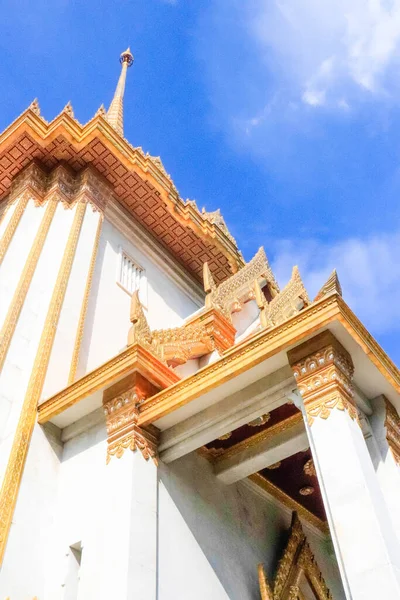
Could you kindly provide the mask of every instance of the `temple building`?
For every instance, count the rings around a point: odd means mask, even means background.
[[[246,263],[220,212],[199,210],[195,201],[182,199],[160,160],[124,139],[123,107],[126,76],[134,58],[129,49],[121,54],[121,74],[108,111],[102,106],[87,124],[78,123],[70,103],[51,122],[44,119],[36,99],[0,136],[0,600],[394,600],[400,597],[400,372],[346,303],[335,271],[314,298],[310,298],[296,266],[286,286],[279,288],[263,247]]]

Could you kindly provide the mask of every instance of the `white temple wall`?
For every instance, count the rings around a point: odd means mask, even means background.
[[[282,551],[290,524],[290,514],[275,503],[270,502],[247,486],[244,482],[228,486],[221,483],[214,476],[211,465],[203,458],[193,453],[168,465],[160,465],[159,511],[159,600],[187,600],[202,600],[207,597],[216,600],[252,600],[259,597],[257,566],[260,562],[264,563],[271,578]],[[312,533],[305,527],[305,531],[322,572],[335,600],[341,600],[345,598],[331,544]]]
[[[70,229],[74,215],[75,209],[66,209],[59,203],[52,221],[15,330],[13,335],[0,378],[0,482],[2,481],[9,454],[28,384],[52,294]],[[38,212],[44,208],[37,208]]]
[[[211,465],[203,458],[193,453],[167,466],[161,463],[159,467],[158,514],[158,600],[205,600],[252,600],[259,597],[257,565],[263,561],[271,578],[285,545],[290,524],[290,512],[256,492],[243,482],[229,486],[216,481]],[[102,600],[104,595],[102,575],[108,573],[106,523],[112,524],[113,516],[108,505],[106,450],[107,446],[105,424],[97,424],[64,443],[60,463],[42,428],[36,426],[26,465],[3,565],[0,574],[0,598],[9,596],[13,600],[24,600],[35,595],[44,600],[66,600],[69,582],[69,562],[73,547],[82,548],[82,560],[79,572],[79,598],[96,598]],[[311,547],[335,600],[345,600],[330,542],[304,526]],[[24,564],[24,577],[15,577],[15,564]]]
[[[52,562],[53,547],[52,542],[55,502],[58,485],[59,457],[50,444],[44,430],[37,424],[33,433],[8,539],[3,562],[0,568],[0,599],[8,598],[12,600],[31,600],[35,595],[40,600],[44,598],[45,583],[53,567]]]
[[[80,315],[84,297],[97,230],[101,215],[88,204],[86,210],[69,279],[53,345],[46,378],[41,398],[46,398],[67,386],[71,367],[71,363],[74,351]]]
[[[0,266],[0,329],[2,326],[5,318],[30,250],[41,220],[45,211],[45,206],[35,207],[34,201],[30,200],[27,205],[22,216],[2,262]],[[5,219],[10,213],[10,217],[17,203],[15,203],[7,212]],[[4,232],[0,232],[0,240],[2,233]]]
[[[92,291],[89,303],[83,338],[81,355],[77,375],[79,377],[106,361],[126,347],[130,323],[129,319],[131,295],[117,283],[120,247],[145,271],[145,285],[141,288],[139,296],[145,307],[149,324],[152,329],[175,327],[180,325],[184,319],[198,309],[198,305],[192,300],[157,266],[146,255],[146,248],[136,246],[129,240],[113,225],[105,219],[103,226],[92,284]]]
[[[9,222],[14,211],[16,206],[16,201],[12,204],[8,205],[8,198],[1,203],[0,208],[0,239]]]

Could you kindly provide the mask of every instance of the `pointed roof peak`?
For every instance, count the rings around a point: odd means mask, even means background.
[[[65,106],[62,112],[64,112],[68,114],[69,116],[74,117],[74,113],[72,105],[70,101],[68,101],[68,102]]]
[[[319,291],[314,300],[315,301],[319,300],[323,297],[332,293],[336,293],[342,297],[342,289],[337,273],[336,269],[334,269],[328,279]]]
[[[107,112],[107,120],[122,137],[123,135],[123,101],[125,89],[127,68],[133,64],[134,58],[128,46],[128,49],[121,53],[120,58],[120,62],[122,66],[120,75],[113,99]]]
[[[39,105],[38,100],[36,97],[31,103],[28,108],[37,115],[40,116],[40,109]]]

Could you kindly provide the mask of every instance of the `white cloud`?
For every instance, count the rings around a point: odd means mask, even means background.
[[[297,263],[311,298],[313,298],[336,267],[342,287],[344,298],[364,324],[378,334],[400,330],[400,231],[395,233],[374,235],[364,239],[354,238],[330,244],[312,240],[282,241],[276,243],[273,264],[273,268],[280,284],[283,285],[289,280],[292,267]]]
[[[361,92],[388,94],[397,81],[399,76],[390,77],[389,72],[397,63],[400,53],[400,0],[302,0],[260,0],[248,4],[247,15],[250,33],[261,46],[269,60],[279,69],[281,77],[298,89],[298,95],[307,104],[313,106],[329,105],[343,107],[343,103],[349,104],[349,97]]]

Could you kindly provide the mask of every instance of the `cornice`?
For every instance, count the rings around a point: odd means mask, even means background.
[[[164,366],[171,378],[168,386],[156,395],[144,401],[140,407],[139,425],[146,426],[185,405],[231,379],[255,366],[281,351],[287,351],[299,342],[309,337],[315,332],[336,321],[346,324],[346,329],[356,342],[360,344],[385,378],[390,381],[396,391],[400,393],[400,374],[397,368],[341,298],[336,294],[331,294],[314,303],[283,323],[269,330],[262,330],[223,353],[222,357],[189,377],[179,380],[177,375],[169,368]],[[44,402],[39,408],[39,422],[44,423],[98,389],[109,385],[132,369],[132,360],[136,353],[133,345],[100,367]],[[148,352],[149,365],[154,357]]]
[[[74,405],[81,399],[89,396],[100,390],[108,387],[126,375],[136,370],[158,387],[165,387],[170,386],[180,379],[178,375],[164,364],[159,362],[153,355],[140,345],[134,344],[102,365],[87,374],[57,394],[41,403],[38,408],[38,421],[42,424]]]
[[[294,317],[275,327],[268,330],[262,330],[239,344],[226,351],[220,359],[198,371],[194,374],[147,400],[142,404],[140,423],[147,424],[164,416],[208,392],[222,383],[228,381],[281,351],[286,350],[293,344],[331,322],[338,313],[338,307],[334,297],[328,297],[317,304],[309,306]]]
[[[244,265],[244,260],[236,245],[231,238],[215,220],[207,218],[208,213],[201,213],[194,203],[182,200],[170,177],[166,174],[160,162],[149,155],[144,153],[142,149],[133,147],[122,137],[115,130],[102,115],[97,115],[86,124],[82,125],[72,116],[68,112],[64,111],[49,123],[31,109],[26,109],[0,136],[0,147],[6,148],[15,141],[25,132],[40,145],[48,144],[61,136],[74,147],[75,151],[81,151],[93,141],[97,140],[105,146],[126,169],[136,172],[141,178],[150,183],[161,197],[173,218],[185,227],[188,227],[203,240],[215,245],[224,256],[230,266],[231,272],[235,272]]]

